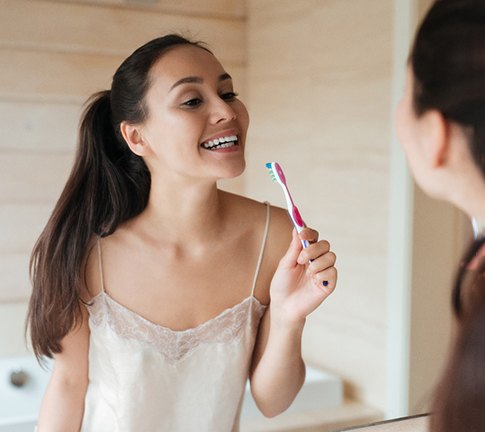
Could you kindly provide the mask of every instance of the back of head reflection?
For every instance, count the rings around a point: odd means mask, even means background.
[[[414,177],[420,187],[432,197],[448,201],[461,209],[477,223],[476,237],[461,262],[454,287],[452,303],[458,325],[458,334],[445,372],[435,393],[431,426],[432,432],[466,432],[485,431],[485,259],[485,156],[485,2],[481,0],[438,0],[431,6],[418,31],[410,54],[406,90],[397,112],[397,131]]]

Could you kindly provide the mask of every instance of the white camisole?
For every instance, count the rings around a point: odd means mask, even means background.
[[[103,282],[101,248],[98,240],[98,250],[102,291],[88,304],[90,334],[89,357],[89,383],[85,399],[85,406],[81,432],[237,432],[243,396],[258,327],[266,307],[253,296],[265,246],[269,226],[270,206],[266,203],[266,224],[250,296],[231,308],[225,310],[214,318],[192,329],[175,331],[149,321],[118,303],[105,292]]]

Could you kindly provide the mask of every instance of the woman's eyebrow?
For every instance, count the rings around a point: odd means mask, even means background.
[[[174,88],[183,84],[191,83],[195,83],[199,84],[203,83],[203,79],[200,77],[194,76],[190,76],[188,77],[184,77],[177,81],[171,86],[170,91],[174,89]],[[224,73],[219,76],[218,81],[220,81],[231,80],[232,78],[228,73]]]
[[[223,73],[223,74],[219,76],[219,81],[230,80],[232,80],[232,77],[227,73]]]

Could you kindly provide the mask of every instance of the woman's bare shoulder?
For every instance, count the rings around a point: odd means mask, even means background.
[[[114,253],[124,250],[132,244],[132,240],[134,236],[130,221],[121,224],[113,233],[106,236],[93,235],[89,243],[87,250],[84,269],[84,281],[85,290],[83,294],[83,301],[86,296],[90,299],[94,297],[104,290],[103,285],[103,269]]]
[[[81,295],[83,301],[89,302],[94,297],[101,292],[102,288],[101,279],[100,267],[99,244],[100,239],[97,235],[91,237],[87,250],[84,268],[84,289]]]
[[[278,262],[286,252],[291,242],[292,236],[293,226],[286,209],[275,206],[271,206],[271,218],[268,236],[268,249],[274,262]]]
[[[253,213],[259,215],[268,203],[270,206],[271,222],[280,226],[291,226],[291,224],[286,210],[282,208],[272,205],[265,201],[260,201],[247,197],[223,191],[221,191],[223,197],[229,206],[236,208],[239,210],[243,210],[246,215]]]
[[[231,194],[224,191],[224,198],[232,209],[233,213],[242,226],[252,227],[258,233],[264,228],[266,217],[266,206],[270,205],[268,235],[265,249],[265,253],[267,262],[271,268],[276,268],[277,264],[286,251],[291,241],[292,231],[293,227],[286,209],[263,202],[239,195]]]
[[[243,209],[245,211],[256,211],[264,206],[264,203],[248,197],[230,192],[219,190],[220,197],[223,202],[227,207],[232,208],[236,208],[239,210]]]

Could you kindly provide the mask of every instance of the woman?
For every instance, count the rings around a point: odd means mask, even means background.
[[[456,342],[446,371],[436,392],[430,428],[435,432],[468,431],[485,431],[485,281],[483,277],[485,246],[485,32],[485,2],[481,0],[438,0],[433,5],[419,28],[410,56],[405,94],[397,111],[397,131],[415,180],[430,196],[448,201],[458,207],[474,220],[477,228],[476,236],[460,266],[453,295],[453,305],[458,325]]]
[[[264,415],[273,416],[287,409],[305,380],[300,344],[305,318],[333,291],[336,281],[335,257],[326,241],[318,241],[318,233],[310,228],[291,236],[291,226],[284,210],[219,190],[216,181],[239,176],[245,168],[244,151],[249,114],[237,96],[230,76],[207,47],[174,34],[145,43],[123,62],[114,75],[111,89],[92,96],[82,118],[78,151],[73,171],[48,223],[34,248],[31,265],[33,288],[28,319],[35,354],[55,357],[53,374],[43,400],[38,423],[38,431],[237,431],[244,386],[249,373],[253,396]],[[302,251],[301,240],[310,241],[310,246]]]

